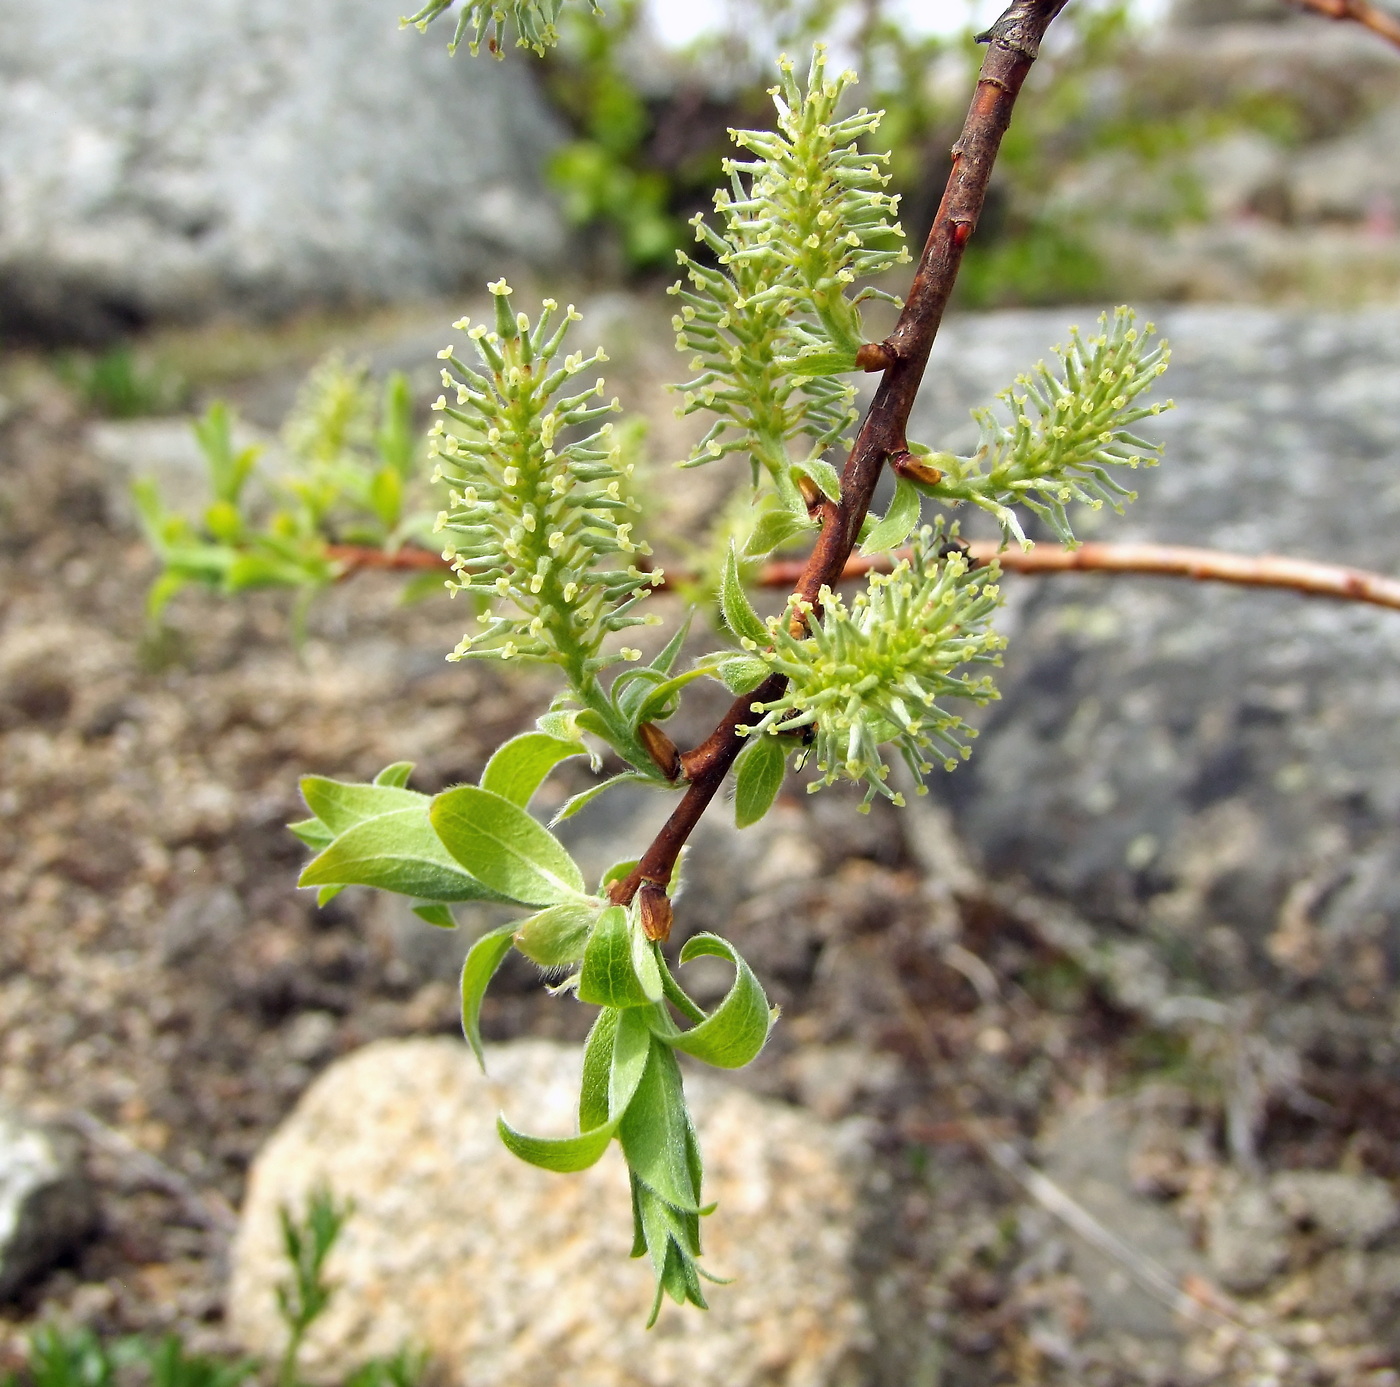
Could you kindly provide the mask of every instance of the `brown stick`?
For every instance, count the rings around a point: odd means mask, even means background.
[[[1400,48],[1400,18],[1368,0],[1290,0],[1295,6],[1334,20],[1355,22],[1369,29]]]
[[[1068,0],[1015,0],[984,36],[988,50],[961,137],[953,149],[953,166],[912,285],[895,331],[882,343],[890,360],[843,471],[840,503],[823,501],[818,512],[822,528],[796,587],[797,595],[814,603],[821,588],[839,577],[851,551],[888,455],[907,450],[906,424],[968,242],[980,216],[994,163],[1022,85],[1038,55],[1041,39]],[[611,890],[614,901],[628,903],[644,881],[668,883],[679,852],[723,782],[744,744],[736,729],[750,718],[754,704],[778,699],[787,685],[781,676],[772,676],[758,689],[737,699],[711,736],[681,759],[690,783],[684,797],[631,874]]]
[[[975,541],[966,546],[973,563],[984,565],[995,558],[1003,571],[1036,575],[1069,572],[1097,572],[1186,578],[1248,586],[1280,588],[1310,595],[1362,602],[1400,610],[1400,579],[1361,569],[1275,555],[1247,556],[1204,548],[1146,543],[1084,543],[1077,551],[1043,544],[1028,552],[1013,549],[1002,552],[993,541]],[[331,557],[344,565],[343,577],[361,569],[410,570],[448,569],[450,565],[429,551],[409,547],[391,553],[368,547],[335,544],[327,549]],[[773,560],[760,567],[754,582],[762,588],[791,588],[800,582],[807,564],[801,560]],[[836,582],[850,582],[873,571],[887,571],[907,550],[895,554],[848,558]]]
[[[1313,595],[1363,602],[1400,610],[1400,580],[1360,569],[1274,555],[1248,556],[1201,548],[1145,543],[1086,543],[1074,550],[1043,544],[1028,552],[1013,548],[1001,553],[994,542],[984,541],[968,544],[969,557],[979,566],[996,559],[1004,571],[1034,574],[1089,572],[1168,576],[1249,586],[1281,588]],[[772,562],[759,571],[758,581],[763,586],[786,587],[800,578],[802,566],[799,562]],[[887,571],[902,554],[850,558],[839,579],[847,582],[872,571]]]

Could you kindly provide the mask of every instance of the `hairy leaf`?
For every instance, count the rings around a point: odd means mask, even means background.
[[[482,776],[480,788],[499,795],[522,808],[526,808],[534,794],[551,770],[564,759],[587,754],[587,748],[579,741],[565,741],[541,732],[527,732],[510,739],[492,755]]]
[[[419,804],[367,819],[341,834],[304,868],[298,883],[302,887],[358,885],[371,886],[428,901],[489,901],[509,903],[515,899],[495,890],[467,872],[448,853],[429,820],[426,798]]]
[[[687,1146],[690,1124],[678,1062],[665,1044],[654,1038],[650,1042],[644,1075],[622,1118],[618,1134],[629,1165],[648,1188],[677,1209],[698,1213],[699,1191],[694,1188]]]
[[[745,961],[728,942],[712,934],[700,934],[689,939],[679,955],[682,964],[700,956],[722,957],[732,963],[736,970],[735,980],[722,1002],[707,1018],[687,1031],[658,1037],[664,1043],[690,1054],[706,1063],[723,1068],[741,1068],[757,1057],[766,1042],[774,1017],[761,985]]]
[[[749,640],[760,646],[768,644],[770,640],[768,629],[755,612],[743,589],[736,552],[732,543],[725,564],[720,591],[721,608],[726,622],[732,632],[741,640]]]
[[[542,967],[551,968],[575,963],[583,958],[586,941],[603,907],[601,902],[585,900],[577,903],[572,902],[550,907],[518,924],[515,940],[516,945],[524,955]]]
[[[740,755],[736,764],[735,818],[738,828],[744,828],[760,821],[768,813],[780,790],[784,779],[789,742],[769,735],[758,734],[748,738],[749,744]]]
[[[649,959],[652,967],[656,967],[654,956],[635,945],[634,936],[640,935],[623,906],[612,906],[602,912],[586,946],[578,991],[579,1000],[591,1004],[622,1008],[649,1006],[661,998],[659,970],[653,979],[639,976],[638,963]]]
[[[334,834],[339,834],[361,822],[393,811],[426,804],[427,796],[390,784],[347,783],[317,776],[304,776],[300,782],[301,793],[309,808]]]
[[[541,906],[563,903],[583,894],[585,883],[576,865],[558,840],[515,804],[497,794],[472,786],[462,786],[442,793],[432,801],[431,820],[449,853],[487,886],[524,903]]]
[[[462,1024],[464,1033],[484,1072],[484,1060],[479,1025],[481,1006],[487,986],[514,943],[514,925],[505,925],[484,935],[474,943],[465,960],[460,981]]]
[[[373,782],[377,786],[406,787],[407,782],[416,764],[408,761],[402,761],[391,764],[376,775]]]
[[[901,478],[896,483],[895,493],[883,519],[872,528],[861,545],[860,552],[864,555],[880,554],[896,548],[904,543],[919,521],[921,510],[921,495],[908,480]]]

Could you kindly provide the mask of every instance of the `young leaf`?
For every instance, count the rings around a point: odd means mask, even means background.
[[[801,534],[808,533],[815,527],[810,523],[804,524],[802,520],[786,509],[765,511],[759,518],[752,532],[744,545],[743,556],[748,559],[761,559]]]
[[[736,968],[735,981],[719,1006],[703,1021],[678,1035],[658,1035],[659,1041],[690,1054],[706,1063],[723,1068],[742,1068],[756,1058],[766,1042],[774,1019],[762,987],[745,961],[728,942],[712,934],[700,934],[691,938],[682,949],[680,957],[682,964],[700,956],[712,956],[728,959]]]
[[[464,962],[460,983],[462,1024],[464,1033],[484,1073],[484,1058],[479,1026],[481,1006],[487,986],[514,943],[514,925],[505,925],[484,935],[473,944]]]
[[[434,902],[425,902],[412,907],[413,913],[426,922],[437,927],[447,929],[457,929],[457,922],[446,903]]]
[[[578,991],[579,1000],[590,1004],[621,1008],[649,1006],[659,999],[660,993],[652,997],[638,974],[633,945],[633,930],[626,908],[613,905],[602,912],[586,946]]]
[[[318,818],[314,817],[289,824],[287,828],[307,846],[318,853],[333,841],[335,834]]]
[[[762,647],[770,642],[768,629],[754,611],[743,589],[736,552],[732,543],[726,560],[720,588],[720,602],[725,621],[739,640],[750,640]]]
[[[737,759],[736,770],[735,818],[738,828],[744,828],[760,821],[768,813],[780,790],[784,779],[789,742],[763,733],[749,737],[749,744]]]
[[[603,1154],[634,1100],[646,1067],[647,1048],[641,1049],[642,1063],[637,1060],[639,1042],[636,1023],[624,1027],[623,1016],[605,1010],[592,1030],[585,1054],[585,1073],[580,1105],[580,1117],[599,1118],[606,1107],[609,1114],[606,1120],[582,1130],[578,1136],[561,1138],[534,1138],[516,1131],[502,1117],[498,1119],[498,1131],[504,1144],[517,1156],[541,1168],[563,1173],[579,1171],[593,1165]],[[610,1016],[618,1018],[610,1023],[605,1018]]]
[[[595,799],[608,790],[627,783],[655,784],[652,778],[633,771],[621,773],[589,787],[568,799],[551,820],[552,827],[574,816]]]
[[[601,901],[585,901],[549,907],[519,924],[515,938],[516,945],[524,955],[542,967],[551,968],[575,963],[583,957],[587,938],[603,907]]]
[[[623,1114],[618,1133],[628,1164],[647,1188],[678,1209],[698,1214],[698,1192],[693,1185],[687,1149],[687,1136],[690,1126],[679,1067],[673,1054],[662,1042],[651,1039],[645,1070],[634,1096]]]
[[[869,533],[859,549],[862,555],[880,554],[896,548],[903,544],[918,523],[921,510],[921,496],[917,489],[907,480],[900,478],[897,482],[894,496],[884,517]]]
[[[488,887],[525,903],[540,906],[564,903],[584,894],[584,882],[578,868],[559,841],[518,806],[499,795],[473,786],[462,786],[439,794],[432,802],[430,813],[433,826],[450,854]]]
[[[416,764],[408,761],[400,761],[392,764],[385,768],[374,777],[373,783],[377,786],[385,786],[401,788],[406,787],[407,782]]]
[[[370,784],[342,782],[320,776],[304,776],[300,782],[301,793],[309,808],[334,834],[339,834],[361,822],[397,810],[424,805],[428,797],[392,784]]]
[[[579,741],[565,741],[541,732],[527,732],[514,737],[499,748],[491,757],[481,778],[481,788],[499,795],[522,808],[526,808],[537,789],[555,765],[567,758],[587,754],[587,748]]]
[[[717,672],[723,683],[735,694],[750,692],[765,680],[771,672],[767,663],[755,656],[737,656],[724,660],[719,666]]]
[[[604,1008],[598,1015],[586,1041],[579,1104],[579,1131],[587,1131],[604,1125],[609,1119],[609,1094],[614,1048],[619,1019],[622,1013],[612,1008]]]
[[[827,499],[833,502],[840,502],[840,475],[832,465],[820,457],[812,456],[794,464],[793,471],[811,481]]]
[[[489,901],[510,903],[515,899],[492,889],[468,873],[449,855],[429,821],[426,798],[419,804],[365,820],[340,835],[304,868],[298,884],[303,887],[322,886],[367,885],[428,901]]]

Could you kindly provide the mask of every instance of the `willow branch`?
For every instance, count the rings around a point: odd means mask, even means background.
[[[1074,550],[1043,544],[1030,551],[1001,550],[995,541],[976,541],[966,547],[973,564],[983,566],[995,559],[1003,571],[1035,575],[1075,572],[1103,572],[1127,575],[1172,577],[1245,586],[1277,588],[1309,595],[1366,603],[1400,611],[1400,579],[1361,569],[1277,555],[1242,555],[1205,548],[1147,543],[1086,543]],[[330,545],[328,554],[342,566],[342,578],[362,569],[417,571],[451,568],[439,555],[413,547],[390,552],[362,546]],[[758,587],[790,589],[801,581],[806,565],[802,560],[774,560],[763,565],[753,579]],[[873,571],[888,571],[907,551],[894,554],[848,558],[836,582],[854,581]]]
[[[967,245],[981,214],[993,166],[1022,86],[1037,57],[1044,33],[1068,0],[1015,0],[981,39],[989,46],[963,131],[952,152],[954,164],[895,332],[862,362],[884,374],[843,470],[840,503],[823,501],[818,514],[822,529],[796,586],[796,595],[814,603],[822,587],[838,579],[849,557],[887,458],[907,450],[907,422]],[[667,884],[678,856],[745,744],[737,729],[751,716],[753,705],[781,697],[787,682],[775,674],[756,690],[737,699],[711,736],[681,758],[689,786],[684,797],[631,874],[611,892],[617,903],[629,902],[644,882]]]
[[[1290,0],[1295,6],[1334,20],[1355,22],[1369,29],[1394,45],[1400,48],[1400,18],[1368,0]]]
[[[996,560],[1004,571],[1032,574],[1093,572],[1174,577],[1247,586],[1279,588],[1317,596],[1368,603],[1400,611],[1400,580],[1360,569],[1274,555],[1249,556],[1202,548],[1144,543],[1085,543],[1075,550],[1043,544],[1028,552],[1013,549],[1001,552],[995,542],[984,541],[968,544],[969,558],[980,566]],[[853,580],[873,571],[888,571],[902,554],[850,558],[842,571],[841,581]],[[785,587],[801,578],[801,563],[772,562],[759,571],[758,582],[764,586]]]

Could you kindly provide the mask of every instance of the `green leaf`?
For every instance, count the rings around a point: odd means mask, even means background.
[[[426,802],[363,821],[340,835],[304,868],[298,884],[304,887],[328,885],[368,885],[426,901],[487,901],[512,903],[513,898],[495,891],[466,872],[448,853],[429,822]]]
[[[464,1033],[483,1071],[485,1067],[479,1025],[482,1002],[489,983],[514,944],[514,925],[505,925],[484,935],[473,944],[464,963],[460,980],[462,1024]]]
[[[317,817],[294,822],[286,827],[307,846],[318,852],[328,846],[333,841],[335,834]]]
[[[426,805],[428,797],[391,783],[349,783],[316,776],[305,776],[300,781],[301,793],[309,808],[334,834],[339,834],[366,820],[397,810]]]
[[[345,888],[339,885],[323,886],[317,891],[316,901],[318,908],[322,908],[339,895]]]
[[[586,1041],[579,1105],[579,1131],[588,1131],[609,1122],[609,1093],[613,1053],[619,1018],[624,1013],[612,1008],[604,1008],[598,1015]]]
[[[400,788],[405,787],[412,772],[415,767],[415,763],[407,761],[400,761],[386,767],[374,777],[373,785]]]
[[[518,924],[515,942],[520,951],[540,966],[550,968],[572,964],[583,958],[587,939],[603,907],[599,900],[587,900],[550,907]]]
[[[603,895],[612,883],[623,880],[638,866],[638,859],[629,859],[616,862],[604,872],[599,882],[599,894]]]
[[[640,930],[634,927],[625,907],[611,906],[602,912],[586,946],[578,991],[579,1000],[590,1004],[622,1008],[649,1006],[660,998],[660,977],[658,968],[654,995],[638,972],[638,950],[634,948],[634,935],[640,935]],[[656,967],[654,956],[648,953],[652,966]]]
[[[649,1041],[645,1071],[622,1117],[618,1133],[629,1166],[650,1190],[678,1209],[698,1214],[699,1191],[694,1188],[687,1146],[691,1123],[685,1102],[680,1071],[673,1052],[653,1036]]]
[[[684,620],[667,644],[652,661],[650,667],[664,674],[669,674],[679,656],[689,632],[694,617],[695,607],[688,610]]]
[[[502,1117],[498,1119],[498,1130],[504,1144],[517,1156],[541,1168],[564,1173],[579,1171],[593,1165],[602,1155],[624,1119],[643,1078],[650,1041],[637,1034],[637,1022],[627,1023],[619,1013],[605,1010],[592,1030],[585,1052],[585,1071],[580,1102],[581,1118],[597,1119],[608,1113],[607,1120],[583,1129],[578,1136],[552,1139],[526,1136],[513,1128]]]
[[[744,655],[726,659],[719,666],[717,672],[722,682],[735,694],[747,693],[758,687],[772,671],[764,661],[755,656]]]
[[[793,376],[800,379],[849,373],[858,370],[855,351],[834,350],[828,351],[809,350],[801,352],[796,358],[780,357],[779,366],[790,371]]]
[[[751,640],[760,647],[770,644],[769,632],[754,610],[743,590],[736,551],[731,543],[724,567],[720,589],[720,604],[726,623],[738,638]]]
[[[802,534],[809,533],[815,526],[804,522],[788,510],[768,510],[760,516],[743,549],[743,557],[749,559],[760,559]]]
[[[565,708],[552,710],[536,719],[536,726],[542,732],[561,741],[582,744],[582,735],[585,731],[594,732],[598,716],[590,710],[582,710]],[[590,767],[596,774],[602,767],[601,757],[583,745],[590,758]]]
[[[700,956],[722,957],[732,963],[736,970],[735,980],[723,1001],[705,1020],[678,1035],[658,1034],[658,1041],[690,1054],[706,1063],[723,1068],[742,1068],[751,1062],[762,1050],[772,1026],[774,1017],[762,988],[749,966],[728,942],[712,934],[699,934],[687,941],[679,956],[682,964]]]
[[[580,870],[558,840],[514,803],[485,789],[464,785],[442,793],[431,802],[430,818],[448,852],[474,876],[492,889],[525,903],[540,906],[560,904],[585,893]]]
[[[840,475],[832,465],[820,457],[811,457],[795,464],[793,470],[811,480],[829,501],[840,502]]]
[[[918,523],[921,511],[921,494],[908,480],[901,478],[897,480],[895,492],[885,516],[870,532],[861,545],[860,551],[862,555],[880,554],[896,548],[904,542]]]
[[[552,827],[573,817],[595,799],[608,790],[626,783],[655,784],[653,778],[634,771],[623,772],[591,786],[568,799],[551,820]]]
[[[491,757],[481,778],[481,788],[497,795],[524,809],[549,772],[560,762],[571,757],[588,754],[586,746],[580,741],[566,741],[538,731],[523,733],[506,742]]]
[[[574,1137],[556,1138],[533,1137],[515,1130],[503,1117],[499,1117],[497,1127],[502,1143],[516,1156],[532,1165],[559,1173],[574,1173],[592,1166],[602,1156],[615,1133],[618,1123],[611,1121]]]
[[[757,733],[748,737],[749,744],[739,756],[736,766],[735,818],[737,827],[742,829],[760,821],[767,813],[776,799],[784,780],[789,743],[782,739],[765,733]]]
[[[440,928],[456,930],[458,924],[450,909],[445,903],[435,902],[423,902],[412,907],[413,913],[426,922]]]

